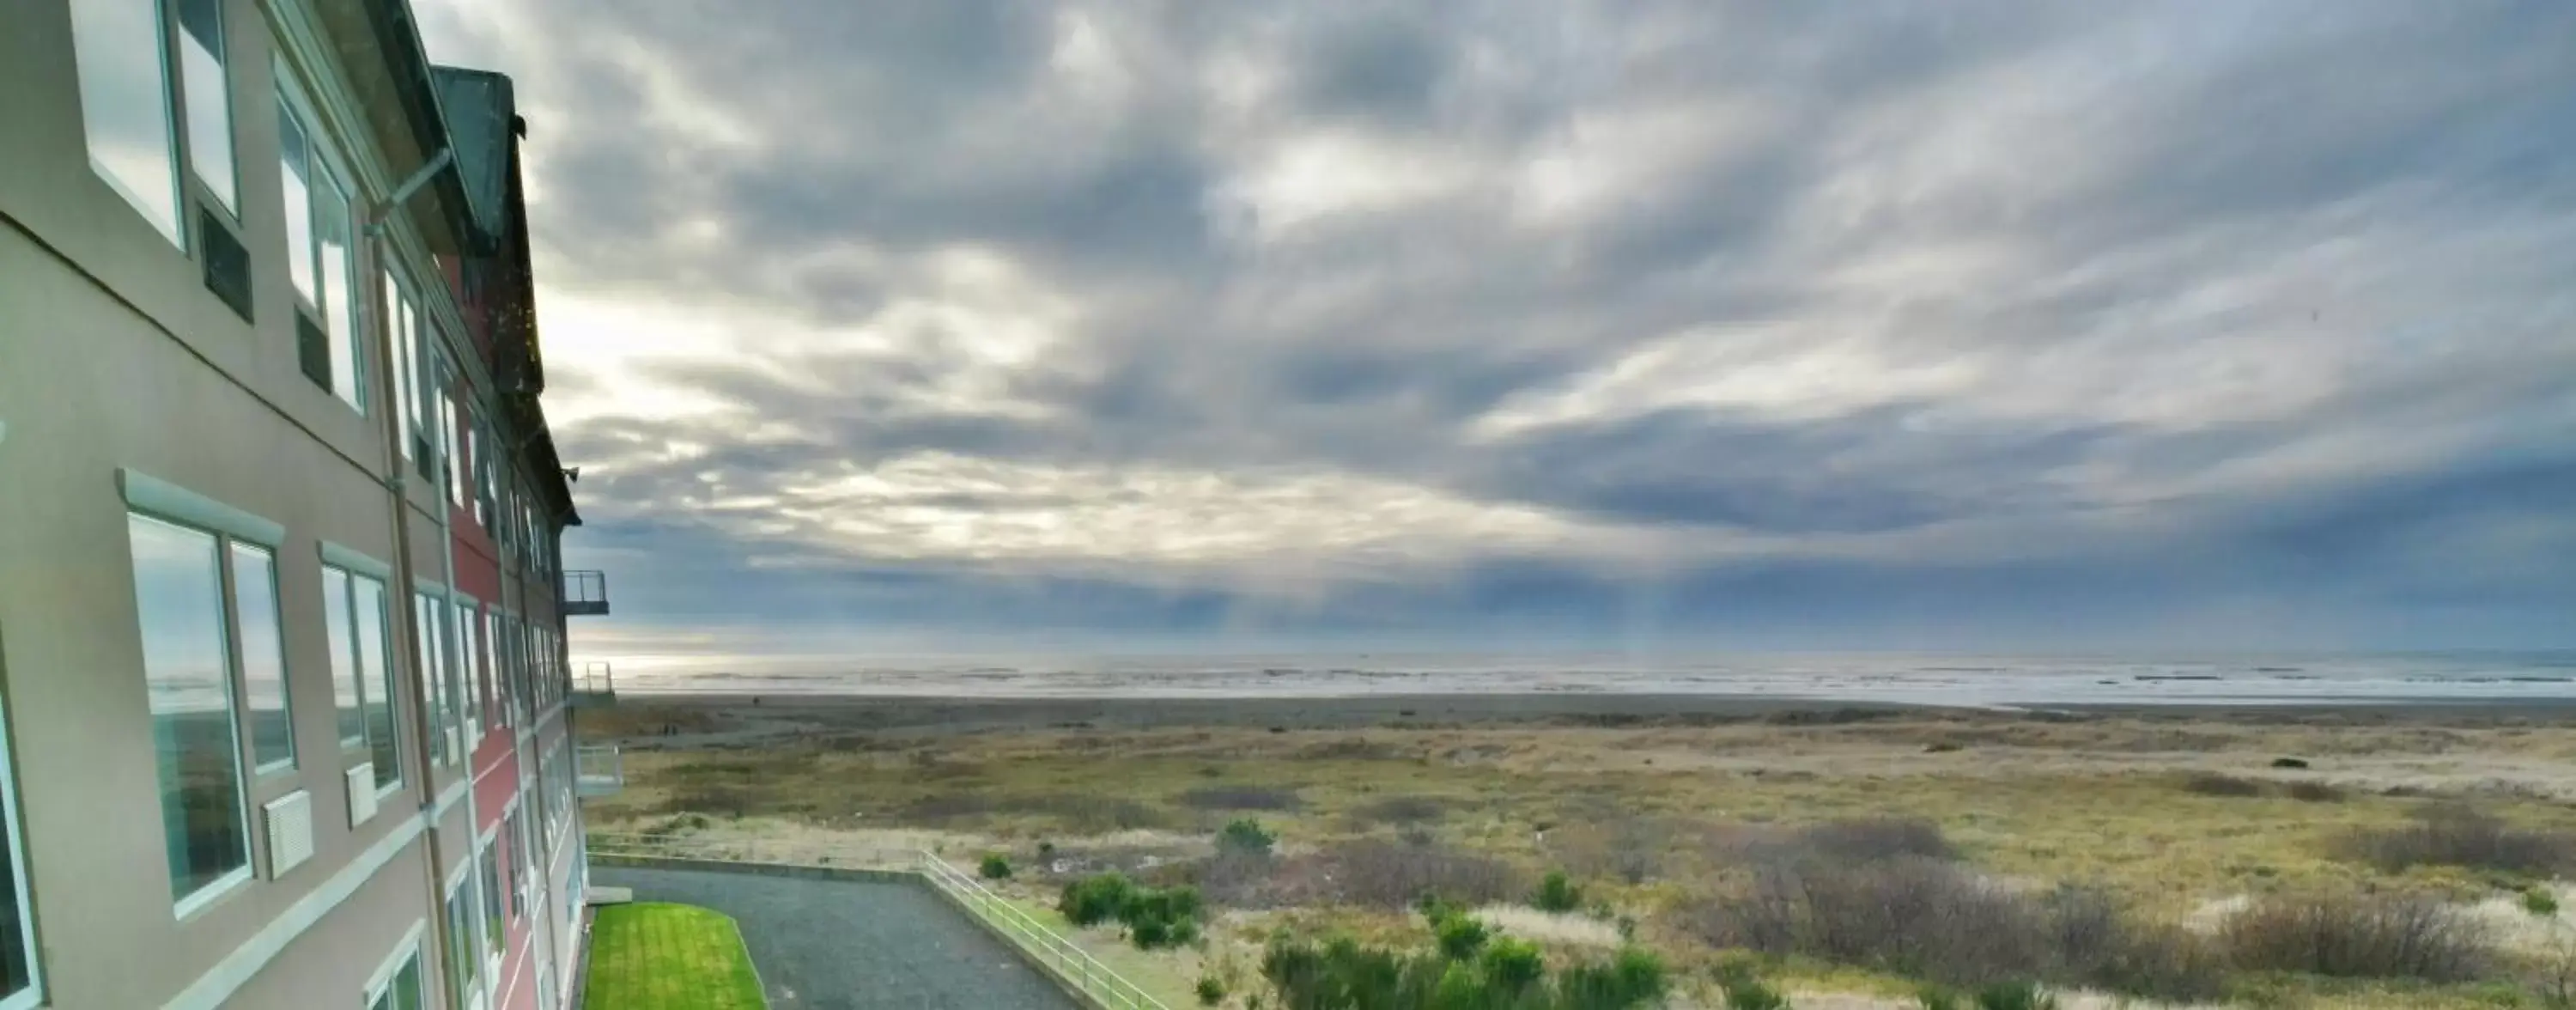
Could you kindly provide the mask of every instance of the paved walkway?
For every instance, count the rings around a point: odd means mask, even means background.
[[[974,925],[964,914],[919,885],[771,877],[745,873],[665,870],[596,866],[590,879],[598,885],[632,888],[636,900],[682,902],[711,908],[736,918],[774,1010],[1073,1010],[1078,1005],[1002,942]]]

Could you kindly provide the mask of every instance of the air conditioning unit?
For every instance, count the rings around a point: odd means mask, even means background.
[[[300,790],[263,805],[263,824],[267,846],[270,879],[278,879],[312,857],[314,843],[310,793]]]
[[[348,800],[350,828],[356,828],[373,818],[377,810],[377,794],[375,788],[372,762],[365,762],[347,770],[345,774],[345,783]]]

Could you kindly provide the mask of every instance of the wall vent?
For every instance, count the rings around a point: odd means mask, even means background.
[[[279,878],[311,858],[314,844],[310,793],[299,790],[263,805],[263,821],[266,837],[271,880]]]
[[[347,770],[345,774],[345,782],[348,799],[350,827],[355,828],[372,819],[377,809],[377,797],[374,784],[374,770],[371,762],[365,762]]]

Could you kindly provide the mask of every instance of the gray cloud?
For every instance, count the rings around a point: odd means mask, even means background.
[[[1852,634],[1926,593],[2006,634],[2059,625],[2047,615],[2183,613],[2250,599],[2299,607],[2317,636],[2432,598],[2478,634],[2558,635],[2533,616],[2576,605],[2576,538],[2559,447],[2576,443],[2576,301],[2576,11],[2550,2],[2179,4],[2109,11],[2026,4],[1386,3],[1256,8],[1129,2],[707,4],[452,0],[426,10],[435,54],[516,73],[534,121],[537,232],[549,304],[709,321],[695,340],[578,335],[550,316],[565,442],[602,557],[692,573],[654,607],[679,620],[779,586],[915,618],[1206,629],[1455,626],[1555,613],[1568,628],[1631,623],[1639,598],[1678,626],[1768,592],[1770,621]]]

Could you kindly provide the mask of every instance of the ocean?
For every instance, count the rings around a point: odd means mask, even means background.
[[[1102,656],[763,656],[735,670],[713,656],[666,662],[642,656],[616,662],[616,687],[622,694],[679,692],[776,695],[1189,698],[1546,693],[1711,694],[1975,706],[2070,704],[2276,704],[2426,701],[2564,701],[2576,697],[2576,652],[2278,655],[2205,657],[1865,654],[1690,655],[1397,653]]]

